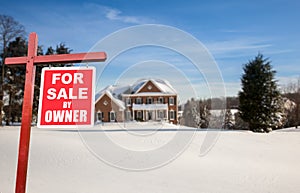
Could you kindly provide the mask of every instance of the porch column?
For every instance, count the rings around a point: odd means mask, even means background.
[[[169,120],[169,116],[168,118],[169,111],[167,110],[165,110],[167,118],[167,120]]]
[[[133,116],[133,122],[135,119],[135,113],[134,109],[132,109],[132,114],[133,112],[132,118]]]

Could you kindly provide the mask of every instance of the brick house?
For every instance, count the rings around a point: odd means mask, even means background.
[[[98,122],[123,122],[124,120],[124,113],[125,107],[123,102],[115,97],[113,95],[111,92],[113,87],[109,86],[97,95],[96,94],[95,113],[95,120]]]
[[[135,83],[131,86],[120,87],[116,86],[110,86],[101,91],[96,97],[95,110],[96,116],[96,121],[110,122],[137,121],[167,121],[174,124],[178,124],[178,103],[177,94],[174,88],[167,81],[158,79],[141,79]]]

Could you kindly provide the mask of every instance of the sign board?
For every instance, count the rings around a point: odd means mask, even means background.
[[[37,125],[40,129],[44,127],[49,128],[59,127],[66,128],[75,128],[79,126],[92,126],[94,123],[94,91],[95,67],[57,67],[47,68],[42,68],[40,95],[39,102],[38,121]]]

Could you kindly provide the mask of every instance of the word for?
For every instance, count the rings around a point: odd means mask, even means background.
[[[56,84],[56,83],[59,79],[64,84],[71,84],[69,83],[73,82],[73,84],[83,84],[83,73],[74,73],[73,75],[69,73],[64,73],[62,76],[61,73],[53,73],[52,78],[52,84]]]

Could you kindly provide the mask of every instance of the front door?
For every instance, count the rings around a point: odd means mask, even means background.
[[[152,111],[148,111],[148,120],[152,120]]]

